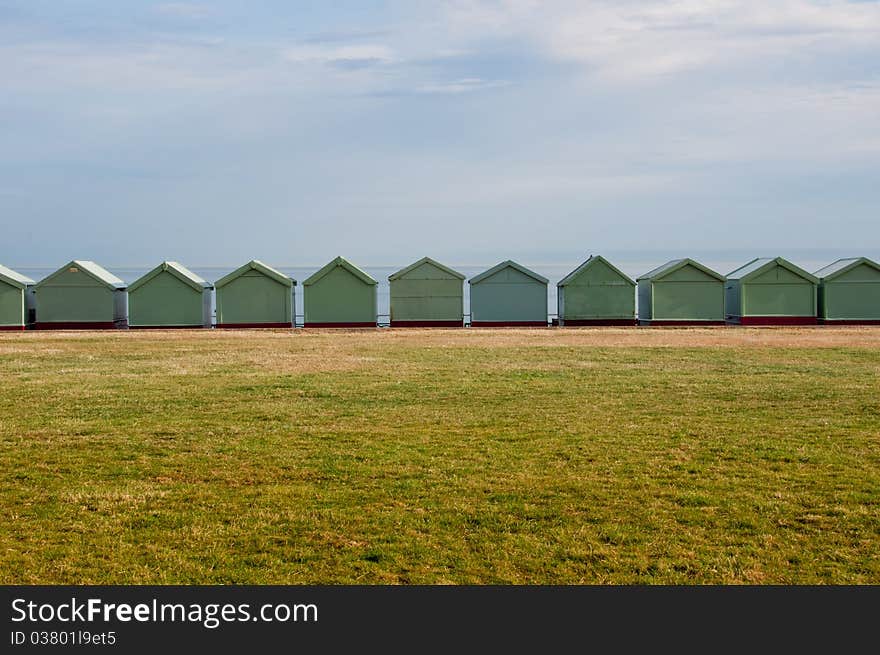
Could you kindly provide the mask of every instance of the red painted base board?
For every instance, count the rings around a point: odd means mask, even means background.
[[[110,321],[111,322],[38,322],[34,324],[34,329],[39,330],[96,330],[123,329],[127,327],[125,323],[118,323]]]
[[[211,328],[201,325],[177,325],[173,326],[159,325],[129,325],[129,329],[137,330],[142,329],[149,329],[153,330],[164,329],[170,329],[174,330],[181,329],[209,329]]]
[[[559,324],[563,327],[594,326],[632,326],[637,325],[637,321],[634,319],[562,319]]]
[[[376,322],[336,322],[338,323],[330,322],[311,322],[303,324],[305,328],[373,328],[377,327]]]
[[[472,327],[547,327],[548,323],[545,321],[482,321],[473,321],[471,324]]]
[[[736,323],[743,326],[799,326],[818,325],[818,318],[813,316],[743,316],[733,318],[732,322]]]
[[[690,327],[713,326],[723,326],[727,323],[723,320],[712,321],[688,320],[664,320],[654,320],[644,321],[639,324],[650,327],[652,326],[661,327]]]
[[[254,328],[292,328],[294,324],[281,322],[279,323],[229,323],[217,324],[216,328],[223,329]]]
[[[444,320],[432,321],[416,321],[392,320],[390,323],[390,327],[395,328],[418,327],[455,328],[459,328],[463,327],[463,321],[448,321]]]
[[[26,329],[25,326],[0,326],[0,331],[23,331]]]

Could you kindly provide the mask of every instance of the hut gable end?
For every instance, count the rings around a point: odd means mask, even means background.
[[[743,283],[778,283],[783,282],[796,283],[802,280],[814,284],[818,284],[818,278],[781,257],[775,258],[758,258],[732,272],[727,276],[728,280],[738,280]],[[777,270],[781,268],[784,272]],[[788,276],[789,272],[793,277]]]
[[[774,284],[778,283],[791,284],[811,284],[811,282],[795,272],[777,264],[777,265],[769,267],[764,271],[749,277],[748,282],[752,284]]]
[[[519,264],[510,260],[507,260],[468,280],[472,286],[486,282],[497,284],[513,284],[536,283],[543,285],[548,283],[547,279]]]
[[[416,262],[404,268],[389,276],[389,281],[402,279],[419,280],[431,280],[436,279],[440,280],[451,279],[464,280],[465,276],[442,264],[428,257],[424,257]]]
[[[127,319],[127,298],[125,282],[94,262],[83,260],[74,260],[45,278],[35,285],[36,319],[35,327],[39,329],[80,328],[93,328],[97,329],[123,327]]]
[[[599,285],[603,286],[614,285],[620,285],[635,286],[634,281],[601,256],[593,256],[557,283],[557,287],[574,286],[588,286]]]
[[[242,277],[264,277],[274,281],[284,286],[291,287],[296,285],[296,281],[277,270],[257,260],[253,260],[216,281],[215,288],[221,288]]]
[[[446,272],[432,263],[426,262],[413,269],[403,276],[400,276],[410,279],[446,279],[450,276]]]
[[[129,288],[129,327],[136,328],[210,327],[211,322],[211,308],[210,285],[183,266],[174,262],[164,262],[133,283]]]
[[[634,290],[635,282],[601,256],[592,256],[557,283],[558,313],[561,325],[590,325],[597,324],[620,325],[632,325],[635,319],[635,297]]]
[[[326,265],[317,271],[303,282],[303,286],[309,286],[317,284],[323,279],[328,276],[339,277],[344,276],[353,278],[367,285],[376,285],[377,281],[361,269],[342,257],[337,257]]]
[[[280,272],[256,260],[252,260],[243,266],[215,282],[216,294],[216,321],[218,327],[289,327],[293,325],[294,288],[296,281]]]
[[[201,293],[206,289],[210,289],[211,285],[191,271],[177,262],[169,262],[165,261],[138,279],[129,286],[129,293],[133,293],[143,286],[156,280],[160,280],[166,284],[172,284],[175,282],[190,288],[196,292]]]
[[[842,259],[813,273],[824,282],[875,282],[880,281],[880,264],[864,257]]]
[[[724,277],[690,258],[669,261],[639,278],[639,320],[653,324],[703,324],[722,323],[724,319]]]
[[[86,260],[73,260],[36,284],[37,288],[48,286],[72,286],[76,287],[89,286],[101,286],[113,290],[119,290],[127,288],[125,282],[94,262]]]
[[[181,280],[176,276],[167,271],[162,271],[152,277],[149,281],[142,284],[137,287],[129,289],[129,295],[136,295],[137,291],[147,286],[151,287],[154,286],[158,288],[174,289],[184,291],[191,291],[192,287]],[[204,289],[199,289],[200,294]]]
[[[524,274],[513,268],[507,267],[481,279],[477,282],[471,281],[471,284],[514,284],[541,283],[532,277]]]
[[[818,297],[819,314],[826,323],[844,323],[852,322],[859,323],[880,324],[880,265],[869,259],[861,257],[839,260],[815,273],[821,278]]]
[[[673,260],[639,277],[638,280],[667,281],[704,282],[715,281],[723,282],[725,278],[720,274],[692,259],[686,258],[685,259]]]
[[[17,272],[4,266],[0,265],[0,281],[8,285],[19,289],[23,289],[35,285],[35,281],[30,278],[20,274]]]
[[[880,267],[873,267],[867,264],[862,264],[847,271],[834,279],[834,281],[857,282],[880,282]]]
[[[431,327],[461,327],[463,323],[463,281],[465,276],[427,257],[425,257],[387,277],[390,283],[390,318],[392,327],[405,325]]]
[[[524,325],[547,326],[547,279],[514,262],[507,260],[470,279],[471,293],[471,322],[472,326],[491,325]]]
[[[818,278],[780,257],[755,259],[729,274],[726,285],[727,294],[726,313],[731,320],[744,324],[815,324],[817,320]]]
[[[615,271],[607,263],[597,259],[593,266],[588,270],[583,271],[571,282],[576,285],[581,284],[589,285],[592,283],[599,281],[605,284],[627,282]]]
[[[304,327],[375,327],[377,320],[377,303],[376,292],[377,282],[363,271],[343,258],[337,257],[307,279],[304,283]]]
[[[33,307],[33,289],[34,281],[12,270],[0,265],[0,330],[22,329],[33,319],[29,316]]]
[[[717,278],[713,277],[702,270],[688,263],[681,267],[668,273],[660,278],[665,282],[710,282],[717,281]]]

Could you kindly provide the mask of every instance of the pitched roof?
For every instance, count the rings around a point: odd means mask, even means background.
[[[303,282],[303,286],[309,286],[316,283],[329,273],[339,267],[343,268],[366,284],[372,285],[376,285],[377,281],[357,266],[340,256],[331,261],[308,278]]]
[[[390,275],[387,280],[392,281],[403,277],[413,270],[426,263],[431,264],[432,265],[453,277],[463,280],[466,279],[464,275],[428,257],[423,257],[423,258],[404,268]]]
[[[557,283],[557,287],[562,287],[567,285],[582,273],[598,263],[603,263],[613,271],[632,285],[636,284],[632,279],[612,264],[602,256],[597,255],[591,256],[584,262]]]
[[[53,273],[46,277],[36,284],[37,288],[41,287],[71,268],[76,268],[84,272],[95,280],[114,290],[121,290],[126,288],[126,283],[93,261],[85,260],[73,260]]]
[[[167,272],[197,291],[201,291],[212,288],[210,284],[200,277],[182,265],[176,262],[165,261],[141,277],[130,285],[128,289],[131,293],[162,273]]]
[[[858,257],[856,258],[850,258],[840,259],[831,264],[820,269],[813,274],[820,279],[832,279],[858,266],[863,264],[880,271],[880,265],[872,260],[864,257]]]
[[[219,289],[229,283],[251,270],[255,270],[283,285],[290,287],[296,285],[296,281],[277,270],[257,260],[251,260],[251,261],[219,279],[215,282],[214,287]]]
[[[686,266],[691,266],[708,275],[722,282],[725,280],[724,276],[692,259],[688,258],[683,258],[670,261],[638,277],[638,281],[650,279],[660,279]]]
[[[477,284],[506,268],[512,268],[529,277],[541,283],[548,284],[548,279],[511,260],[506,260],[485,271],[469,280],[469,285]]]
[[[774,265],[778,265],[803,278],[814,283],[818,283],[818,279],[811,274],[781,257],[774,258],[757,258],[728,274],[727,280],[738,280],[742,281],[758,275]]]
[[[743,277],[747,276],[774,261],[774,258],[756,258],[729,273],[726,277],[729,279],[740,279]]]
[[[18,288],[24,289],[35,284],[35,281],[17,272],[2,265],[0,265],[0,280]]]

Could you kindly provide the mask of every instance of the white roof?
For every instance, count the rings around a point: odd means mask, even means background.
[[[686,266],[690,266],[698,270],[711,277],[723,282],[725,278],[715,271],[689,258],[683,258],[670,261],[658,267],[639,277],[638,281],[660,278],[675,271]]]
[[[769,263],[774,261],[775,258],[757,258],[726,275],[728,279],[739,279],[744,277],[753,272],[758,270]]]
[[[125,288],[126,284],[123,280],[114,275],[98,264],[89,260],[75,260],[73,264],[83,269],[99,280],[103,281],[109,285],[119,288]]]
[[[34,285],[35,281],[0,264],[0,278],[19,286],[25,287]]]
[[[181,264],[177,262],[169,261],[165,261],[144,275],[139,278],[128,287],[130,293],[135,291],[143,285],[148,283],[163,272],[168,272],[192,288],[197,291],[212,287],[210,284]]]
[[[170,261],[163,262],[168,268],[172,268],[185,277],[189,279],[196,284],[205,287],[210,287],[210,284],[202,278],[178,262]]]
[[[781,257],[773,258],[758,258],[731,272],[727,277],[728,280],[744,280],[757,273],[766,267],[775,264],[788,270],[798,276],[810,281],[815,284],[818,283],[818,279],[810,273],[804,270],[785,259]]]
[[[838,274],[843,272],[850,268],[861,264],[865,264],[880,271],[880,265],[864,257],[857,257],[855,258],[848,258],[840,259],[820,269],[814,273],[815,276],[823,279],[833,277]]]
[[[97,281],[111,288],[119,290],[125,289],[127,285],[123,280],[117,277],[93,261],[85,260],[73,260],[50,275],[40,281],[36,286],[39,288],[48,283],[55,278],[71,268],[78,268]]]

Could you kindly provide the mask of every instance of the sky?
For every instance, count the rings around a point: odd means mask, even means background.
[[[25,266],[58,265],[77,257],[112,265],[150,264],[167,258],[193,265],[237,264],[255,258],[278,265],[318,265],[339,254],[366,265],[405,264],[426,254],[451,263],[581,261],[588,253],[659,252],[690,256],[716,251],[741,252],[745,258],[811,251],[880,257],[880,2],[767,0],[488,0],[143,2],[131,0],[0,0],[0,263]]]

